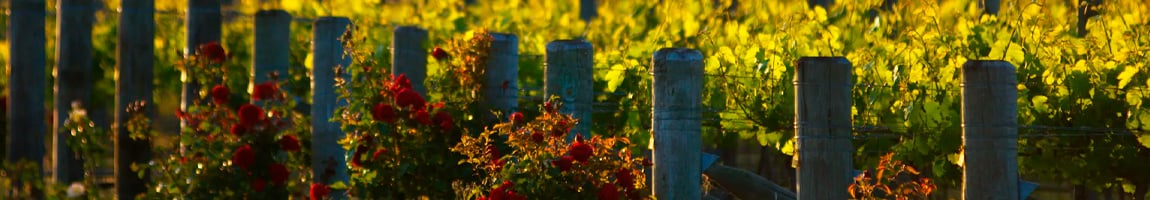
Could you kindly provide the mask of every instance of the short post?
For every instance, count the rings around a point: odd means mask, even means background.
[[[403,74],[411,80],[412,87],[421,95],[426,96],[427,92],[424,82],[426,78],[427,54],[428,49],[424,47],[424,43],[428,40],[428,31],[416,26],[400,26],[394,29],[392,48],[392,74],[397,76]]]
[[[7,160],[12,163],[22,160],[32,161],[41,167],[46,149],[44,141],[47,130],[45,119],[47,111],[45,102],[46,81],[45,24],[46,2],[42,0],[9,0],[9,7],[11,14],[8,19],[7,35],[9,44],[8,89],[9,93],[8,112],[8,118]]]
[[[351,65],[351,58],[345,54],[342,37],[349,29],[351,22],[347,17],[321,17],[314,22],[313,44],[313,69],[312,74],[313,104],[311,108],[313,135],[312,147],[313,151],[312,166],[313,175],[312,182],[330,184],[337,181],[349,182],[345,157],[346,152],[337,142],[346,135],[340,130],[340,124],[329,121],[336,107],[346,104],[337,99],[335,80],[338,75],[346,78],[346,66]],[[346,194],[338,192],[332,196],[342,196]],[[327,173],[328,170],[334,171],[334,174]]]
[[[1018,92],[1014,65],[1000,60],[971,60],[962,65],[962,103],[964,158],[965,167],[964,171],[963,194],[964,199],[1019,199],[1018,194],[1019,185],[1017,156],[1018,138],[1017,103]]]
[[[270,80],[269,75],[274,72],[281,76],[287,76],[290,63],[290,47],[291,43],[290,32],[290,28],[292,16],[284,10],[261,10],[256,13],[255,20],[255,35],[253,49],[253,63],[250,87]]]
[[[702,54],[696,50],[684,48],[664,48],[656,52],[653,57],[653,86],[653,116],[652,128],[654,153],[653,180],[653,191],[657,199],[694,199],[703,198],[700,187],[702,183],[701,156],[702,145],[701,140],[702,94],[704,67]]]
[[[589,22],[598,16],[597,9],[598,5],[597,4],[597,0],[579,0],[580,4],[580,18],[585,21]]]
[[[820,6],[824,8],[825,9],[830,9],[828,8],[836,2],[833,0],[807,0],[810,7],[811,5],[812,9],[814,6]]]
[[[221,36],[220,0],[188,0],[188,8],[186,16],[187,20],[186,25],[186,45],[184,53],[188,55],[194,54],[199,46],[206,43],[220,40]],[[191,75],[184,72],[183,76],[186,77],[183,84],[182,90],[181,110],[185,110],[196,103],[200,98],[198,93],[201,87]]]
[[[493,39],[491,44],[487,66],[483,88],[482,104],[489,107],[483,110],[493,110],[501,112],[502,117],[484,113],[484,115],[488,124],[498,121],[517,109],[518,91],[519,50],[518,45],[518,38],[515,34],[497,33],[490,33]]]
[[[979,8],[982,8],[984,14],[995,15],[997,15],[1001,5],[1000,0],[977,0]]]
[[[53,175],[56,182],[62,184],[66,184],[83,179],[82,163],[74,154],[67,145],[67,140],[71,135],[67,130],[63,130],[63,126],[71,111],[72,102],[78,102],[84,106],[88,106],[92,90],[92,61],[93,57],[91,33],[94,14],[94,8],[91,0],[59,0],[57,16],[57,36],[55,94],[54,134],[53,147]]]
[[[852,65],[845,57],[803,57],[798,60],[794,77],[795,97],[795,111],[796,147],[797,193],[798,199],[849,199],[848,188],[852,181],[852,164],[853,150],[851,142],[852,125],[851,120],[851,91],[853,82]]]
[[[132,163],[148,163],[151,155],[151,143],[147,140],[135,140],[131,139],[125,125],[130,118],[127,108],[134,102],[145,101],[147,105],[151,105],[153,87],[153,65],[154,45],[152,41],[155,27],[154,18],[154,0],[123,0],[121,4],[121,16],[119,20],[117,43],[117,78],[116,88],[114,133],[115,137],[114,148],[114,172],[116,179],[116,199],[131,199],[147,190],[145,182],[151,177],[146,172],[141,179],[131,168]],[[154,116],[153,112],[148,114]]]
[[[591,44],[582,40],[559,40],[548,43],[546,47],[545,94],[544,99],[551,99],[553,95],[558,95],[563,106],[558,109],[560,113],[573,115],[579,122],[571,131],[579,134],[586,138],[590,138],[592,106],[594,99],[594,77],[594,50]],[[568,141],[573,140],[575,134],[568,134]]]

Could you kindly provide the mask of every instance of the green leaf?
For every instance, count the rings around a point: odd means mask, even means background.
[[[1129,83],[1139,70],[1137,68],[1133,67],[1125,67],[1125,68],[1117,77],[1118,81],[1119,81],[1118,86],[1119,88],[1123,88]]]
[[[1138,137],[1138,141],[1145,147],[1150,148],[1150,134],[1143,134],[1139,136]]]

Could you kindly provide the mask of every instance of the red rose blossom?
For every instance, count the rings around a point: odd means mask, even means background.
[[[250,104],[246,104],[241,106],[238,113],[240,119],[240,123],[246,125],[254,125],[262,121],[265,115],[264,110],[256,106]]]
[[[552,127],[552,136],[556,137],[560,137],[566,134],[570,131],[570,127],[568,127],[568,125],[566,121],[560,121],[556,122],[558,123]]]
[[[201,44],[198,49],[198,53],[203,56],[215,63],[222,63],[227,59],[227,55],[225,50],[217,41],[213,41],[203,44]]]
[[[514,112],[509,116],[509,120],[515,124],[523,124],[525,121],[525,119],[522,113],[520,112]]]
[[[397,76],[393,75],[393,81],[387,84],[388,86],[388,90],[394,94],[398,94],[402,89],[412,89],[413,87],[409,78],[404,74],[400,74]]]
[[[240,137],[250,131],[250,127],[247,125],[239,123],[235,124],[232,124],[234,125],[230,128],[230,132],[234,135],[238,137]]]
[[[432,125],[432,122],[428,113],[426,109],[423,109],[419,110],[414,113],[412,118],[417,122],[424,125]]]
[[[266,182],[264,179],[260,178],[256,178],[251,181],[251,185],[254,191],[255,190],[257,192],[262,192],[266,186]]]
[[[289,177],[290,173],[287,168],[283,165],[278,163],[274,163],[269,166],[268,171],[271,180],[274,184],[281,185],[285,183]]]
[[[272,99],[279,92],[278,87],[274,81],[269,81],[264,83],[258,84],[253,88],[252,98],[255,100],[265,100]]]
[[[412,89],[406,88],[402,88],[396,95],[396,103],[401,109],[406,108],[410,108],[413,110],[417,110],[424,109],[426,103],[422,96],[418,93]]]
[[[576,160],[582,163],[587,162],[593,153],[593,147],[590,145],[580,140],[577,140],[573,143],[572,143],[568,150],[570,155]]]
[[[246,170],[253,164],[255,156],[254,152],[250,145],[244,145],[237,148],[233,155],[232,161],[234,165]]]
[[[293,135],[284,135],[279,141],[279,143],[284,151],[293,152],[298,151],[302,148],[301,147],[299,140]]]
[[[603,184],[600,190],[598,191],[597,195],[599,200],[618,200],[619,198],[619,192],[617,188],[612,184]]]
[[[571,169],[574,158],[570,155],[565,155],[555,160],[550,161],[552,162],[550,163],[560,169],[560,171],[567,171]]]
[[[436,124],[439,125],[440,129],[444,131],[445,132],[449,132],[453,130],[454,126],[452,117],[447,113],[442,111],[435,114],[433,121],[435,125]]]
[[[228,100],[230,93],[229,89],[226,86],[222,85],[215,85],[210,92],[210,95],[215,103],[218,104],[225,104]]]
[[[319,183],[313,183],[310,188],[309,191],[310,196],[309,194],[311,200],[318,200],[322,199],[327,196],[330,192],[330,188],[327,186],[323,184]]]
[[[537,143],[542,143],[544,140],[545,139],[543,134],[541,132],[537,131],[533,131],[531,135],[532,142],[533,141]]]
[[[378,121],[385,122],[393,125],[396,121],[396,115],[395,111],[393,107],[385,103],[382,102],[375,105],[371,110],[373,118]]]
[[[363,155],[366,154],[369,149],[365,145],[361,145],[356,148],[356,149],[353,155],[352,160],[352,165],[355,167],[361,167],[365,164],[362,158]]]
[[[447,58],[448,56],[447,52],[443,49],[440,47],[435,47],[432,52],[432,56],[437,60],[442,60]]]
[[[630,188],[634,187],[634,177],[631,170],[626,168],[620,168],[616,173],[616,180],[615,182],[625,188]]]
[[[545,102],[543,106],[544,110],[544,111],[549,112],[554,112],[554,106],[552,102],[548,101],[549,102]]]

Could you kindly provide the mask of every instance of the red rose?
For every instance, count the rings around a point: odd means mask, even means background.
[[[402,89],[412,89],[413,87],[409,78],[404,74],[400,74],[397,76],[393,76],[393,81],[390,83],[388,83],[388,90],[394,94],[398,94]]]
[[[274,163],[269,166],[268,170],[271,181],[275,184],[280,185],[284,184],[287,180],[290,175],[290,173],[287,168],[283,165],[278,163]]]
[[[264,189],[266,185],[266,181],[264,179],[258,178],[256,178],[252,180],[251,185],[253,189],[257,192],[262,192]]]
[[[396,114],[394,108],[387,104],[382,102],[375,105],[371,110],[373,118],[378,121],[387,122],[385,123],[394,124],[396,121]]]
[[[409,107],[413,110],[417,110],[424,109],[426,103],[422,96],[418,93],[411,89],[407,88],[402,88],[396,95],[396,101],[397,105],[401,108],[409,108]]]
[[[531,135],[532,140],[537,143],[542,143],[544,140],[544,136],[541,132],[537,131],[533,131]]]
[[[365,146],[363,145],[359,145],[356,149],[353,155],[352,160],[352,165],[355,167],[361,167],[365,164],[361,157],[365,154],[366,154],[369,149]]]
[[[505,180],[501,185],[501,187],[503,187],[507,189],[509,189],[514,186],[514,183],[508,180]]]
[[[253,164],[255,156],[254,152],[250,145],[246,145],[240,146],[242,147],[237,148],[233,155],[232,162],[237,166],[243,169],[247,170],[249,166]]]
[[[625,188],[633,188],[634,186],[634,177],[631,170],[626,168],[620,168],[616,173],[616,183],[624,187]]]
[[[619,192],[616,187],[612,184],[603,184],[597,195],[599,200],[618,200],[619,198]]]
[[[573,160],[575,159],[571,156],[569,155],[565,155],[555,160],[551,160],[551,164],[555,166],[561,170],[562,171],[567,171],[571,169]]]
[[[262,121],[265,115],[264,111],[260,108],[256,106],[250,104],[246,104],[241,106],[238,113],[240,119],[240,123],[246,125],[253,125]]]
[[[425,125],[430,125],[433,123],[432,122],[428,113],[426,109],[422,109],[415,112],[413,118],[419,123]]]
[[[310,197],[311,200],[317,200],[322,199],[327,196],[330,192],[330,188],[327,186],[323,184],[317,183],[313,183],[309,189]]]
[[[439,47],[435,47],[432,52],[432,56],[437,60],[442,60],[447,58],[448,56],[447,52],[441,48]]]
[[[217,104],[225,104],[228,100],[230,93],[229,89],[223,85],[215,85],[210,92],[210,96],[212,97],[214,102]]]
[[[553,112],[555,111],[552,102],[548,101],[549,102],[545,102],[543,106],[544,110],[544,111],[549,112]]]
[[[582,163],[587,162],[593,153],[593,148],[591,145],[587,144],[577,139],[574,143],[572,143],[568,150],[570,155],[576,160]]]
[[[252,98],[255,100],[263,100],[272,99],[278,92],[279,94],[277,83],[272,81],[269,81],[264,83],[258,84],[253,88]]]
[[[489,160],[495,160],[501,157],[499,150],[493,145],[487,145],[484,152],[489,158]]]
[[[204,56],[210,60],[215,63],[220,63],[224,62],[227,58],[226,51],[217,41],[213,41],[200,45],[198,50],[200,55]]]
[[[286,151],[291,152],[299,151],[301,148],[301,146],[296,136],[292,135],[285,135],[279,140],[279,144],[280,144],[282,149]]]
[[[435,114],[433,122],[440,126],[441,130],[446,131],[444,132],[449,132],[453,130],[453,120],[451,116],[447,113],[442,111]]]
[[[235,135],[235,136],[240,137],[249,132],[250,128],[248,125],[238,123],[236,124],[232,124],[234,125],[230,128],[230,132]]]
[[[514,123],[515,124],[521,124],[525,122],[525,120],[523,114],[520,112],[513,112],[509,117],[510,121]]]
[[[388,151],[386,148],[382,148],[377,150],[372,154],[372,160],[379,160],[381,156],[382,156],[388,152]]]
[[[568,122],[560,120],[562,121],[558,121],[558,123],[552,127],[552,136],[556,137],[560,137],[566,134],[570,131],[570,127],[568,127],[567,123]]]

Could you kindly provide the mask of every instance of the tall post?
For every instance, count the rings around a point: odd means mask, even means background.
[[[47,132],[45,100],[46,83],[45,22],[46,4],[44,0],[9,0],[10,15],[8,21],[7,33],[9,45],[8,88],[9,93],[8,112],[8,120],[7,160],[12,163],[21,160],[31,161],[41,167],[46,149],[44,145],[45,132]]]
[[[653,191],[656,199],[697,199],[702,197],[701,188],[701,154],[702,146],[701,139],[702,93],[704,69],[703,56],[696,50],[684,48],[664,48],[655,53],[652,60],[653,64],[653,116],[652,128],[654,153],[653,180]]]
[[[497,116],[485,113],[484,114],[487,123],[492,123],[504,118],[512,112],[517,111],[518,89],[519,57],[518,38],[515,34],[497,33],[491,33],[493,40],[491,44],[485,77],[483,89],[482,105],[489,106],[484,110],[493,110],[501,112],[502,116]]]
[[[559,108],[560,113],[573,115],[579,122],[571,131],[580,134],[585,138],[590,138],[592,106],[594,100],[593,75],[594,50],[591,44],[582,40],[559,40],[548,43],[546,47],[545,99],[551,99],[553,95],[558,95],[563,105]],[[568,134],[569,142],[574,138],[574,134]]]
[[[335,80],[337,76],[346,77],[346,66],[351,65],[351,57],[345,54],[342,39],[344,34],[349,31],[350,19],[343,17],[321,17],[314,22],[313,49],[313,67],[312,76],[313,104],[311,108],[313,135],[312,147],[313,151],[312,166],[313,174],[313,182],[328,184],[338,181],[349,182],[345,157],[346,152],[337,142],[345,136],[340,129],[340,125],[329,120],[333,115],[335,108],[344,104],[337,99]],[[327,173],[328,170],[334,171],[334,175]],[[333,196],[341,196],[345,194],[333,194]]]
[[[427,50],[423,45],[428,39],[428,31],[415,26],[400,26],[394,29],[392,44],[392,74],[396,75],[403,74],[411,80],[412,87],[421,95],[426,96],[427,92],[424,82],[426,78]]]
[[[966,165],[964,169],[963,199],[1019,199],[1018,194],[1019,185],[1017,155],[1018,139],[1017,102],[1018,92],[1014,66],[1006,61],[971,60],[962,65],[962,103],[964,158]]]
[[[589,22],[598,16],[597,9],[598,5],[597,4],[597,0],[579,0],[580,6],[580,18],[585,21]]]
[[[114,172],[116,179],[116,199],[133,199],[136,195],[146,192],[145,182],[150,175],[144,172],[144,177],[140,177],[131,168],[132,163],[147,163],[151,155],[150,141],[146,140],[135,140],[131,139],[125,125],[130,118],[127,108],[134,102],[145,101],[145,105],[151,105],[153,87],[153,70],[154,46],[153,42],[155,25],[154,20],[154,0],[122,0],[121,5],[121,15],[119,19],[117,42],[117,72],[115,116],[114,129],[115,133]],[[148,115],[154,116],[154,112],[149,112]]]
[[[186,31],[186,45],[184,53],[191,56],[201,44],[220,40],[221,36],[220,0],[188,0]],[[181,109],[184,110],[193,105],[199,98],[198,92],[201,86],[198,85],[191,75],[184,72],[183,76],[185,77],[182,89]]]
[[[796,93],[795,102],[796,155],[798,160],[795,164],[797,172],[797,199],[848,199],[848,186],[852,183],[852,162],[853,150],[851,142],[852,125],[851,120],[851,91],[853,82],[852,65],[848,60],[842,57],[803,57],[797,61],[794,85]]]
[[[69,117],[72,102],[78,102],[82,105],[88,106],[92,90],[92,62],[93,58],[91,32],[93,23],[94,9],[92,0],[59,0],[57,6],[57,36],[55,94],[54,134],[53,147],[53,173],[55,182],[64,184],[83,179],[82,162],[78,159],[67,145],[67,140],[70,136],[69,132],[63,129],[64,122]]]
[[[261,10],[256,13],[255,20],[255,35],[253,49],[253,63],[250,86],[268,81],[270,73],[274,72],[282,76],[286,76],[288,72],[288,68],[290,64],[290,48],[291,44],[290,31],[292,16],[284,10]]]

